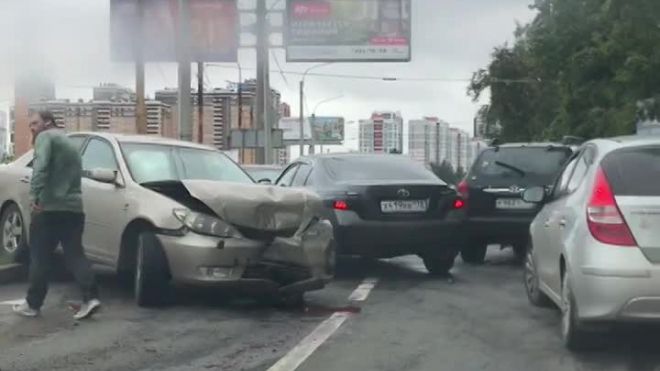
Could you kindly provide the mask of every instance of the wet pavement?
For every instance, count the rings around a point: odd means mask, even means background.
[[[254,300],[206,290],[197,292],[177,291],[175,305],[161,309],[140,309],[133,304],[131,293],[118,288],[111,273],[100,271],[104,309],[92,320],[75,323],[67,303],[78,298],[72,282],[62,281],[53,284],[41,319],[23,319],[10,314],[10,305],[0,305],[0,371],[55,370],[127,371],[132,370],[209,370],[292,371],[292,364],[302,371],[485,370],[521,371],[536,370],[618,370],[643,371],[660,370],[660,330],[647,326],[617,330],[601,350],[576,355],[564,350],[558,335],[559,315],[557,310],[534,308],[528,304],[522,284],[522,268],[514,264],[511,251],[489,251],[489,264],[478,267],[468,266],[459,261],[453,271],[455,281],[430,277],[417,257],[407,257],[385,261],[343,260],[338,279],[325,290],[308,294],[306,308],[275,308]],[[0,286],[0,302],[20,298],[24,295],[25,283]],[[366,278],[372,278],[366,290],[355,290]],[[282,357],[294,358],[305,355],[294,362],[281,362]]]

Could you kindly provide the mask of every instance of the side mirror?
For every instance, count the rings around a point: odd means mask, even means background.
[[[117,179],[118,175],[117,171],[108,169],[94,169],[86,172],[86,177],[93,180],[101,183],[112,184],[117,184]]]
[[[526,202],[531,203],[540,203],[544,201],[546,193],[545,187],[532,187],[525,190],[522,195],[522,199]]]
[[[269,185],[273,184],[271,180],[267,178],[263,178],[258,181],[259,184]]]

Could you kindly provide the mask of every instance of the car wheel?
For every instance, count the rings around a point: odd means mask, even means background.
[[[540,290],[539,285],[539,279],[535,261],[534,259],[532,246],[527,249],[525,260],[524,275],[524,282],[528,299],[532,305],[543,307],[550,307],[551,302],[547,295]]]
[[[4,259],[14,261],[19,253],[26,234],[26,229],[24,224],[24,220],[17,205],[11,203],[4,211],[0,217],[0,226],[1,230],[0,237],[0,260]]]
[[[484,263],[487,250],[487,244],[481,243],[471,244],[468,246],[462,248],[461,253],[461,257],[464,262],[470,264],[482,264]]]
[[[524,262],[526,259],[527,251],[527,247],[524,243],[522,244],[516,244],[512,245],[512,246],[517,262]]]
[[[438,276],[446,276],[454,265],[455,255],[440,255],[426,254],[421,257],[427,270],[428,270],[431,275]]]
[[[561,310],[561,333],[562,339],[566,347],[570,350],[577,351],[587,349],[595,346],[595,340],[594,333],[586,331],[581,325],[577,316],[577,308],[570,281],[569,272],[567,271],[562,275]]]
[[[155,235],[149,232],[144,232],[138,235],[136,256],[135,273],[134,277],[135,299],[137,304],[142,307],[155,306],[161,306],[166,303],[169,293],[169,271],[166,257],[160,243]]]

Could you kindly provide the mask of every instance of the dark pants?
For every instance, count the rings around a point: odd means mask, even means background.
[[[30,252],[29,281],[30,285],[27,295],[27,301],[31,308],[38,309],[42,306],[48,290],[48,282],[52,273],[54,262],[54,252],[58,245],[62,245],[65,261],[68,268],[73,274],[82,291],[84,301],[97,298],[98,292],[94,275],[89,262],[84,253],[82,243],[82,237],[84,229],[85,215],[81,213],[47,211],[33,215],[30,227]]]

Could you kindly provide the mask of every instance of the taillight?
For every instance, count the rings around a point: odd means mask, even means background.
[[[464,180],[457,184],[457,190],[461,195],[463,198],[467,199],[469,196],[469,186],[466,180]]]
[[[598,167],[592,191],[587,207],[587,218],[589,230],[595,239],[601,242],[608,244],[624,246],[636,246],[636,242],[617,205],[609,183],[601,167]]]
[[[346,201],[341,200],[337,200],[333,202],[333,208],[337,210],[346,210],[348,209],[348,205]]]
[[[453,203],[454,210],[455,209],[460,209],[464,207],[465,205],[465,201],[461,199],[455,199]]]

